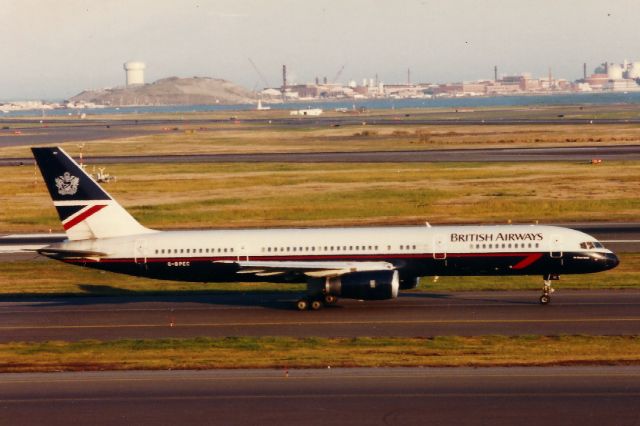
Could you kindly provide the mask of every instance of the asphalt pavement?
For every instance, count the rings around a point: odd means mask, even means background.
[[[146,163],[266,163],[416,163],[425,162],[512,162],[559,161],[590,162],[595,159],[606,161],[631,161],[640,160],[640,145],[617,145],[613,146],[551,147],[541,148],[489,148],[467,149],[447,149],[396,151],[306,152],[257,153],[235,154],[200,154],[166,155],[106,156],[92,156],[84,160],[88,163],[105,164]],[[34,161],[32,157],[0,159],[0,166],[9,166],[32,165]]]
[[[350,337],[369,336],[427,337],[441,335],[461,335],[466,336],[495,334],[510,335],[536,334],[541,335],[575,334],[596,335],[640,335],[640,290],[563,290],[560,281],[549,305],[543,306],[538,303],[539,292],[502,291],[445,293],[437,291],[437,284],[433,284],[434,292],[403,292],[398,299],[383,301],[340,300],[337,305],[314,311],[298,312],[293,304],[301,295],[293,293],[271,293],[141,296],[133,294],[113,297],[94,296],[78,297],[0,297],[0,342],[28,341],[141,338],[185,338],[203,336],[215,337],[236,336]],[[82,285],[87,293],[105,291],[104,286]]]
[[[42,425],[53,426],[75,424],[107,425],[118,424],[149,424],[274,425],[293,424],[316,425],[521,425],[638,425],[640,421],[640,366],[609,366],[602,367],[498,368],[410,368],[275,370],[148,371],[29,374],[3,374],[0,383],[0,423],[7,425]]]

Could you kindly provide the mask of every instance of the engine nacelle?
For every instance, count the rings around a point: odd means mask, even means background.
[[[403,290],[408,290],[417,288],[420,282],[420,277],[406,277],[400,279],[400,289]]]
[[[382,271],[366,271],[349,273],[336,277],[327,278],[325,284],[324,292],[328,295],[332,295],[345,298],[364,300],[384,300],[398,297],[399,283],[398,270],[384,270]]]

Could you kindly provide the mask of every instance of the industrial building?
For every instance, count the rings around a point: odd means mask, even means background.
[[[585,67],[585,74],[583,79],[577,82],[582,83],[580,91],[611,91],[613,92],[640,91],[640,61],[630,62],[624,60],[621,64],[605,62],[598,66],[591,75],[587,76]]]

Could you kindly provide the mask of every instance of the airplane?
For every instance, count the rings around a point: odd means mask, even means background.
[[[396,298],[400,290],[415,289],[422,276],[493,276],[538,275],[543,277],[542,294],[538,301],[545,306],[551,301],[552,283],[562,274],[594,273],[611,269],[619,264],[619,258],[593,237],[579,231],[563,227],[538,225],[429,226],[365,227],[162,231],[146,228],[137,221],[60,147],[33,147],[32,151],[66,233],[67,240],[36,250],[42,255],[71,264],[124,274],[158,279],[197,282],[295,282],[307,284],[306,296],[296,302],[298,310],[316,310],[336,303],[339,297],[363,300],[383,300]]]

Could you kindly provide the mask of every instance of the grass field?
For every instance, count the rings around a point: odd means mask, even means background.
[[[117,182],[104,185],[107,190],[146,226],[157,228],[201,228],[363,225],[369,224],[476,223],[602,221],[634,221],[640,217],[640,199],[637,185],[640,180],[640,162],[607,162],[598,165],[569,163],[337,164],[133,164],[109,166],[108,172],[117,176]],[[35,167],[7,167],[0,190],[0,232],[34,232],[61,231],[61,226],[39,173]]]
[[[178,339],[96,341],[31,343],[21,342],[0,344],[0,372],[116,370],[147,369],[284,368],[289,368],[447,366],[597,365],[627,365],[640,363],[640,337],[636,336],[518,336],[514,337],[496,336],[462,337],[443,336],[432,338],[360,338],[346,339],[265,337],[257,338],[245,337]]]
[[[299,293],[305,291],[305,286],[300,284],[242,283],[191,283],[145,279],[102,272],[41,258],[37,261],[4,262],[0,263],[0,296],[24,297],[29,296],[73,295],[83,296],[112,295],[200,294],[226,292],[242,293],[247,292],[286,292]],[[640,287],[640,254],[620,253],[621,264],[613,270],[596,274],[562,276],[560,281],[553,285],[559,290],[574,289],[613,289],[636,288]],[[516,277],[440,277],[434,282],[433,276],[423,278],[419,287],[413,292],[448,291],[509,290],[540,290],[542,279],[538,276],[522,276]]]
[[[443,148],[527,147],[636,144],[640,142],[640,126],[626,123],[610,124],[583,124],[577,125],[562,123],[568,119],[638,119],[640,115],[634,105],[590,105],[570,106],[553,106],[476,108],[424,108],[342,113],[326,111],[320,122],[302,118],[283,124],[280,119],[291,120],[288,111],[279,110],[263,111],[225,111],[201,113],[150,114],[110,116],[94,116],[100,126],[112,120],[140,120],[137,128],[156,133],[151,135],[107,140],[87,141],[84,151],[85,155],[126,155],[159,154],[299,152],[336,151],[364,151],[423,150]],[[39,124],[40,116],[34,122],[24,123],[7,119],[1,119],[0,146],[4,137],[14,137],[14,129],[21,129],[21,137],[27,140],[36,127],[51,128],[96,125],[92,120],[67,122],[68,117],[48,117],[45,124]],[[480,125],[459,125],[458,120],[498,121],[511,119],[546,120],[555,124]],[[1,147],[0,157],[29,157],[30,153],[27,147]],[[452,124],[426,125],[415,124],[415,120],[449,120]],[[69,152],[77,156],[79,149],[76,142],[61,144]],[[172,120],[170,124],[151,123],[147,120]],[[382,119],[394,125],[376,125],[371,123]]]

